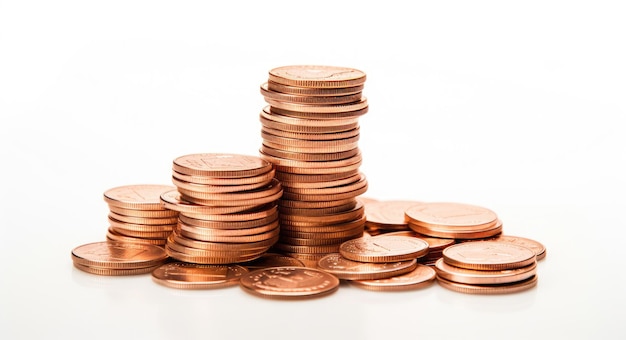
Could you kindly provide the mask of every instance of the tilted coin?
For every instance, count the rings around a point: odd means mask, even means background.
[[[356,286],[367,290],[378,291],[403,291],[423,288],[431,285],[436,279],[436,271],[427,265],[417,264],[416,268],[410,272],[385,279],[369,280],[353,280],[349,282]]]
[[[104,199],[109,205],[121,208],[140,210],[162,210],[164,209],[160,202],[160,193],[174,189],[171,185],[149,184],[139,184],[135,185],[129,185],[121,186],[109,189],[104,192]]]
[[[153,281],[160,284],[171,288],[184,289],[207,289],[220,288],[237,285],[239,284],[239,279],[250,270],[240,265],[218,265],[198,264],[182,262],[172,262],[164,264],[152,271],[152,275]]]
[[[436,281],[443,287],[450,290],[462,293],[471,294],[482,294],[486,295],[515,293],[527,290],[536,286],[538,279],[537,275],[525,280],[507,284],[483,285],[474,285],[455,282],[444,279],[438,276]]]
[[[412,206],[406,210],[405,214],[408,220],[415,224],[428,227],[432,226],[457,227],[469,227],[493,224],[497,219],[496,213],[489,209],[479,206],[461,203],[449,202],[429,202]]]
[[[428,243],[420,239],[404,236],[392,236],[382,237],[378,236],[376,237],[355,239],[342,243],[339,251],[342,256],[353,261],[368,262],[377,262],[375,263],[401,261],[413,259],[426,255],[428,251]]]
[[[520,268],[530,265],[536,261],[536,253],[527,247],[505,242],[491,241],[476,241],[456,244],[448,247],[443,250],[443,258],[446,263],[454,266],[468,269],[487,270],[500,270]]]
[[[405,211],[409,208],[423,202],[408,200],[389,200],[387,201],[380,201],[369,203],[366,206],[367,223],[376,225],[382,227],[389,225],[398,226],[404,226],[408,228],[408,223],[405,216]]]
[[[155,245],[147,244],[116,242],[110,242],[104,241],[85,244],[74,248],[71,253],[73,262],[80,265],[110,269],[131,269],[144,268],[162,264],[168,258],[163,248]]]
[[[269,71],[269,81],[284,85],[311,88],[335,88],[352,87],[362,85],[366,79],[366,74],[358,69],[337,66],[319,65],[290,65],[274,68]]]
[[[493,239],[494,241],[507,242],[527,247],[533,250],[537,257],[537,261],[541,260],[541,259],[545,258],[546,254],[546,249],[544,245],[537,241],[528,238],[516,236],[508,235],[499,235]]]
[[[271,267],[252,271],[245,275],[240,280],[240,287],[245,291],[254,295],[266,298],[285,299],[300,299],[325,296],[334,292],[338,289],[340,281],[336,276],[323,271],[311,268],[301,267]]]
[[[417,265],[416,259],[384,263],[371,263],[355,261],[350,260],[344,257],[339,253],[332,253],[324,256],[318,260],[317,267],[338,277],[345,280],[369,280],[389,278],[407,273],[415,269]]]
[[[273,169],[271,163],[254,156],[248,155],[213,153],[200,153],[198,154],[191,154],[178,157],[173,161],[173,170],[180,173],[188,175],[196,175],[214,177],[224,177],[228,178],[237,177],[245,177],[258,176]]]
[[[536,275],[536,263],[523,267],[514,269],[498,270],[479,270],[467,269],[454,266],[445,263],[444,258],[439,258],[434,265],[438,276],[449,281],[467,284],[504,284],[522,281]]]

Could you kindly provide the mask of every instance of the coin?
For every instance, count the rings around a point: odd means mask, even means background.
[[[269,81],[284,85],[311,88],[337,88],[352,87],[362,85],[366,79],[366,74],[360,70],[346,67],[319,65],[290,65],[274,68],[269,71]]]
[[[461,268],[447,264],[442,257],[435,262],[435,269],[438,276],[449,281],[467,284],[504,284],[522,281],[536,275],[536,263],[533,263],[527,266],[513,269],[499,270],[477,270]]]
[[[72,259],[75,264],[90,267],[95,267],[107,269],[134,269],[150,267],[161,264],[167,259],[167,255],[161,247],[155,245],[134,243],[116,242],[110,242],[105,241],[85,244],[74,248],[71,253]]]
[[[334,292],[339,288],[339,279],[333,275],[323,271],[311,268],[301,267],[270,267],[249,272],[240,279],[240,287],[245,291],[254,295],[266,298],[287,299],[300,299],[325,296]]]
[[[250,270],[240,265],[216,265],[198,264],[182,262],[172,262],[164,264],[152,271],[152,275],[153,281],[160,284],[171,288],[184,289],[209,289],[220,288],[237,285],[239,284],[239,279]]]
[[[299,260],[293,257],[287,256],[282,254],[274,253],[266,253],[257,259],[250,262],[244,263],[243,265],[250,270],[263,269],[273,267],[305,267],[305,265]]]
[[[369,280],[389,278],[407,273],[415,269],[417,265],[416,259],[383,263],[371,263],[355,261],[350,260],[344,257],[339,253],[332,253],[326,255],[319,259],[317,264],[318,268],[345,280]]]
[[[409,208],[423,202],[408,200],[393,200],[389,201],[380,201],[366,204],[367,225],[372,224],[384,229],[387,226],[401,226],[408,229],[408,223],[405,219],[405,211]]]
[[[454,282],[438,277],[437,278],[438,283],[443,287],[450,290],[462,293],[473,294],[486,294],[484,295],[515,293],[527,290],[536,286],[538,279],[536,275],[523,281],[507,284],[485,285],[473,285]]]
[[[354,280],[350,281],[354,286],[368,290],[377,291],[401,291],[419,289],[429,286],[435,281],[436,277],[435,270],[428,266],[420,264],[417,264],[416,268],[410,272],[385,279],[369,280]]]
[[[305,87],[291,86],[285,85],[271,81],[267,81],[267,88],[272,91],[290,94],[305,96],[341,96],[359,93],[364,89],[364,85],[360,85],[351,87],[333,88],[325,88]]]
[[[443,258],[446,263],[454,266],[468,269],[487,270],[502,270],[520,268],[530,265],[536,261],[536,255],[531,249],[511,243],[494,241],[477,241],[456,244],[448,247],[443,250]]]
[[[420,239],[404,236],[389,236],[385,237],[376,237],[355,239],[342,243],[339,251],[342,256],[353,261],[382,263],[380,262],[393,262],[414,259],[426,255],[428,251],[428,243]]]
[[[537,261],[541,260],[541,259],[545,258],[546,254],[546,249],[544,245],[537,241],[527,238],[517,236],[507,235],[500,235],[492,239],[495,241],[507,242],[527,247],[534,251],[537,257]]]
[[[405,214],[409,221],[419,226],[432,227],[471,227],[484,226],[492,224],[497,220],[497,215],[492,210],[479,206],[461,203],[449,202],[429,202],[415,205],[407,209]]]
[[[343,104],[357,101],[361,99],[361,92],[346,95],[324,96],[310,96],[295,94],[289,94],[270,90],[268,83],[265,83],[260,86],[260,91],[263,96],[268,99],[290,103],[313,104],[327,105],[330,104]]]
[[[234,154],[214,153],[200,153],[198,154],[191,154],[178,157],[173,161],[173,170],[180,173],[188,175],[196,175],[214,177],[226,177],[224,178],[258,176],[271,170],[272,164],[255,156]]]
[[[104,192],[104,199],[107,204],[120,208],[138,210],[164,210],[164,209],[160,202],[160,194],[175,188],[169,185],[149,184],[138,184],[136,185],[128,185],[116,187],[109,189]]]
[[[123,268],[124,269],[95,267],[84,265],[74,262],[74,267],[82,271],[92,274],[104,276],[123,276],[136,275],[147,274],[151,272],[155,269],[160,265],[138,268],[133,268],[129,269]]]

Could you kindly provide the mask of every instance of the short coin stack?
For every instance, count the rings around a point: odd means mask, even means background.
[[[353,239],[341,244],[339,252],[325,255],[318,262],[318,268],[331,273],[341,279],[349,281],[362,288],[373,290],[404,290],[422,287],[432,282],[435,278],[435,273],[433,269],[417,263],[417,258],[423,257],[428,252],[428,244],[424,241],[416,238],[405,236],[376,236],[367,238]]]
[[[530,248],[507,242],[493,241],[476,241],[457,244],[446,248],[443,252],[443,257],[437,261],[435,268],[439,285],[454,291],[473,294],[494,294],[518,292],[534,287],[537,283],[536,266],[536,253]]]
[[[244,262],[254,260],[266,252],[277,242],[279,235],[277,201],[282,194],[281,184],[274,177],[274,170],[272,164],[258,157],[246,155],[204,153],[186,155],[176,158],[173,162],[173,181],[177,189],[161,194],[161,201],[165,207],[180,212],[177,225],[164,247],[169,256],[183,262],[206,264],[227,264]]]
[[[120,276],[150,273],[151,272],[166,262],[167,256],[163,248],[156,245],[148,244],[124,242],[108,241],[85,244],[77,247],[72,250],[71,254],[74,266],[78,269],[93,274],[108,276]]]
[[[405,215],[407,219],[409,228],[420,234],[426,235],[432,237],[455,239],[483,239],[502,233],[502,222],[498,217],[496,213],[489,209],[479,206],[461,203],[447,202],[429,202],[412,206],[405,211]]]
[[[369,110],[367,101],[362,95],[366,74],[353,68],[327,66],[296,65],[270,69],[268,82],[261,85],[260,91],[268,105],[260,113],[263,143],[260,152],[261,157],[275,165],[277,178],[282,183],[284,192],[279,204],[281,232],[280,240],[275,246],[276,251],[307,261],[315,262],[325,255],[337,251],[341,242],[359,237],[363,234],[365,220],[363,205],[357,202],[356,197],[367,191],[366,177],[358,171],[363,159],[358,147],[359,133],[358,118]]]
[[[112,188],[104,192],[104,200],[108,204],[110,212],[108,216],[110,226],[107,232],[107,239],[114,241],[125,242],[144,243],[164,246],[167,239],[176,225],[178,218],[178,212],[164,207],[160,201],[160,194],[175,188],[171,186],[154,184],[139,184],[137,185],[128,185]]]

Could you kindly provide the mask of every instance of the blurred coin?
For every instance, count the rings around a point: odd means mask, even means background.
[[[435,270],[428,266],[420,264],[417,264],[416,268],[410,272],[385,279],[369,280],[353,280],[349,282],[356,286],[367,290],[378,291],[401,291],[419,289],[429,286],[435,281],[436,277]]]

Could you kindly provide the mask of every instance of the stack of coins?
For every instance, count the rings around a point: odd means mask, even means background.
[[[431,266],[435,265],[436,261],[442,257],[443,250],[449,246],[454,244],[457,242],[453,239],[449,239],[430,237],[425,236],[417,233],[411,230],[407,231],[401,231],[385,233],[378,235],[381,236],[405,236],[418,238],[428,243],[428,252],[425,256],[418,258],[418,263]]]
[[[491,241],[475,241],[457,244],[446,248],[443,252],[443,256],[435,265],[438,281],[441,286],[454,291],[473,294],[494,294],[518,292],[534,287],[537,283],[536,266],[536,253],[530,248],[507,242]]]
[[[161,194],[161,201],[165,207],[179,212],[178,223],[167,241],[165,248],[169,256],[180,261],[204,264],[222,264],[239,263],[254,260],[266,252],[277,242],[279,235],[277,201],[283,193],[280,182],[274,178],[274,170],[272,164],[258,157],[244,155],[203,153],[180,156],[173,161],[173,181],[177,189]]]
[[[427,266],[417,263],[417,259],[427,255],[428,245],[425,241],[410,236],[375,236],[368,238],[353,239],[342,243],[338,253],[327,254],[319,260],[317,264],[318,268],[334,275],[343,280],[349,281],[362,288],[373,290],[405,290],[423,287],[435,279],[435,273],[433,269]]]
[[[485,239],[496,235],[502,233],[502,222],[498,217],[496,213],[489,209],[479,206],[461,203],[447,202],[429,202],[412,206],[407,209],[405,213],[409,228],[420,234],[432,237],[455,239]]]
[[[369,110],[367,101],[362,95],[366,74],[353,68],[326,66],[295,65],[270,69],[268,82],[261,85],[260,91],[268,105],[260,113],[262,143],[260,157],[276,165],[276,178],[282,183],[284,191],[283,196],[279,202],[281,233],[280,241],[275,245],[276,251],[307,261],[315,262],[326,254],[337,252],[340,244],[344,241],[362,236],[365,222],[363,203],[357,203],[356,197],[367,191],[367,179],[358,171],[363,159],[358,147],[359,133],[358,118]]]
[[[167,255],[162,247],[150,244],[108,241],[85,244],[77,247],[72,250],[71,255],[74,266],[78,269],[93,274],[109,276],[119,276],[143,274],[149,273],[156,269],[167,261]]]
[[[164,246],[167,239],[176,225],[178,218],[178,212],[163,207],[160,201],[160,195],[164,192],[174,189],[171,185],[140,184],[138,185],[129,185],[112,188],[104,192],[104,199],[107,203],[110,211],[108,217],[110,225],[106,236],[109,241],[143,243]]]

